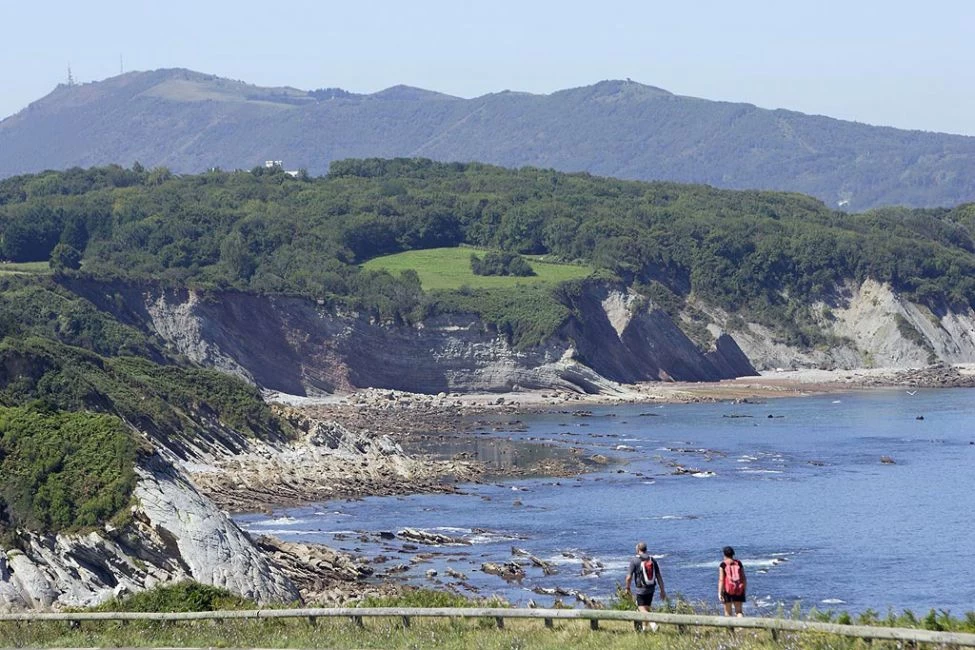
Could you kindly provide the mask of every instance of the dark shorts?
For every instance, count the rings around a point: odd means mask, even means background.
[[[725,592],[722,592],[723,602],[745,602],[746,598],[745,594],[739,595],[731,595]]]
[[[655,585],[648,592],[643,594],[637,593],[634,594],[635,599],[637,606],[645,606],[649,608],[651,606],[655,591]]]

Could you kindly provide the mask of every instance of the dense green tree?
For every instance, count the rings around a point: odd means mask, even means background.
[[[833,301],[844,285],[873,278],[935,308],[975,303],[975,213],[971,205],[936,210],[882,209],[856,215],[838,212],[809,197],[788,193],[718,190],[704,186],[623,181],[530,168],[511,170],[475,163],[440,163],[419,159],[336,161],[327,177],[297,180],[279,170],[258,168],[250,172],[211,171],[197,176],[176,176],[165,170],[124,169],[118,166],[50,172],[0,181],[0,256],[13,261],[48,260],[59,241],[82,252],[84,273],[97,277],[124,277],[307,295],[361,306],[380,318],[411,318],[426,299],[407,277],[364,275],[356,265],[373,257],[411,249],[472,244],[510,254],[542,253],[556,260],[586,262],[642,287],[657,282],[682,300],[694,294],[780,329],[796,328],[804,306],[815,300]]]
[[[82,253],[75,248],[65,243],[58,243],[51,253],[50,264],[51,269],[57,274],[66,270],[75,270],[80,269],[81,265]]]

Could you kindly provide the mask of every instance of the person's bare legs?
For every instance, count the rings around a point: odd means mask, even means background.
[[[724,615],[729,617],[731,616],[732,608],[732,604],[730,601],[726,600],[723,603],[724,611]]]
[[[743,617],[743,603],[737,601],[734,603],[734,607],[736,612],[736,616],[739,617]]]

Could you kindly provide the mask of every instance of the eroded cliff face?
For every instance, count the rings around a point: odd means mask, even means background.
[[[623,383],[646,381],[713,381],[757,374],[731,336],[719,336],[714,347],[704,354],[678,327],[666,312],[646,303],[633,294],[609,288],[604,288],[585,293],[576,299],[575,309],[578,316],[570,320],[561,333],[577,343],[578,349],[577,357],[599,374]]]
[[[139,479],[134,495],[131,520],[122,528],[107,527],[85,534],[44,535],[30,532],[20,532],[20,548],[0,552],[0,609],[43,609],[94,605],[121,594],[140,591],[158,584],[190,579],[225,588],[261,603],[291,602],[300,599],[298,591],[287,576],[269,563],[266,556],[212,501],[200,494],[172,464],[155,454],[138,468]]]
[[[457,314],[430,319],[417,327],[377,323],[356,314],[332,312],[306,300],[226,292],[221,294],[162,290],[157,287],[114,284],[78,283],[71,288],[132,324],[157,333],[190,359],[240,376],[264,388],[298,396],[367,387],[389,388],[419,393],[504,391],[519,387],[610,393],[627,383],[642,381],[710,381],[757,374],[755,369],[810,368],[921,367],[933,362],[975,363],[975,313],[971,310],[937,313],[899,297],[889,286],[868,280],[860,285],[841,288],[835,304],[818,306],[820,329],[836,338],[830,348],[803,349],[783,343],[770,329],[751,322],[743,329],[727,329],[731,315],[699,301],[691,304],[711,317],[715,344],[710,351],[699,350],[663,311],[616,286],[591,286],[573,300],[573,316],[545,344],[517,350],[474,315]]]
[[[620,289],[593,286],[573,303],[574,316],[546,343],[526,349],[516,349],[473,314],[454,314],[432,318],[416,326],[373,322],[358,314],[329,311],[308,300],[227,292],[218,294],[125,285],[78,284],[73,289],[129,322],[156,333],[192,360],[238,375],[266,389],[300,395],[368,387],[389,388],[418,393],[504,391],[517,387],[610,393],[619,389],[618,384],[649,380],[705,381],[756,374],[731,337],[723,337],[713,351],[703,353],[689,340],[663,311],[641,305]]]
[[[750,323],[744,331],[735,331],[734,336],[749,359],[760,369],[818,367],[851,369],[868,367],[907,368],[924,367],[934,362],[955,363],[975,363],[975,314],[972,310],[935,312],[924,306],[907,301],[895,293],[888,285],[868,280],[857,286],[845,287],[835,305],[817,305],[821,315],[819,325],[823,331],[836,337],[837,343],[828,349],[803,350],[777,342],[773,333],[760,325]],[[726,321],[726,316],[715,310],[708,310],[718,322]]]

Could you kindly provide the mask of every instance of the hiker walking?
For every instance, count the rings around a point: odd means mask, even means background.
[[[723,548],[723,559],[719,567],[719,579],[718,583],[719,601],[723,604],[725,616],[731,616],[732,606],[733,604],[737,617],[743,616],[742,609],[745,598],[747,580],[742,563],[734,557],[736,553],[732,547],[727,546]]]
[[[630,560],[628,571],[625,582],[626,591],[634,596],[639,612],[649,612],[657,585],[659,584],[661,598],[667,600],[665,588],[659,566],[655,560],[647,553],[647,545],[644,541],[636,544],[636,556]],[[650,629],[656,629],[656,623],[650,623]],[[643,630],[647,629],[645,624]]]

